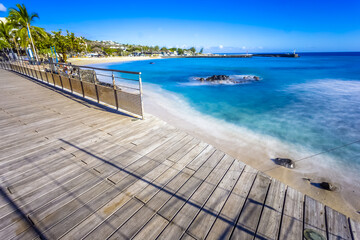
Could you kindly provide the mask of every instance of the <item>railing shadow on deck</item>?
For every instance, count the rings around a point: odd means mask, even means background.
[[[60,88],[46,83],[38,80],[32,77],[18,73],[19,72],[12,71],[12,73],[31,81],[36,84],[48,89],[76,102],[86,107],[102,111],[110,112],[116,114],[134,119],[138,119],[135,117],[127,114],[123,112],[121,112],[115,109],[96,102],[73,93],[69,91],[64,90]]]
[[[177,191],[173,192],[165,189],[166,185],[164,186],[159,186],[154,183],[147,180],[143,178],[143,176],[138,175],[124,168],[119,166],[114,163],[94,154],[63,139],[58,139],[61,141],[87,154],[90,156],[102,161],[107,164],[119,170],[124,172],[130,176],[132,176],[139,180],[147,183],[147,184],[156,188],[160,191],[162,191],[179,200],[184,202],[184,204],[189,204],[206,213],[211,215],[220,220],[229,224],[228,228],[224,231],[223,235],[225,235],[229,232],[233,232],[233,228],[237,228],[250,234],[254,235],[257,234],[253,231],[237,225],[237,223],[232,220],[212,211],[213,210],[206,209],[202,206],[181,196],[176,193],[181,187]],[[252,202],[263,206],[264,204],[251,199]],[[114,231],[115,231],[123,225],[117,227]],[[122,191],[125,189],[120,189],[118,190]],[[243,208],[239,213],[243,212]],[[109,227],[114,228],[113,225]],[[116,187],[116,184],[113,186]],[[147,174],[146,172],[144,176]],[[147,157],[146,156],[141,157]],[[184,231],[185,232],[186,228]]]
[[[9,204],[20,216],[24,221],[26,221],[29,226],[40,238],[41,239],[47,239],[39,229],[28,219],[26,215],[17,205],[8,195],[0,185],[0,194]]]
[[[32,191],[26,192],[24,196],[15,196],[14,200],[9,197],[3,189],[1,189],[1,194],[8,203],[19,216],[16,221],[13,221],[9,226],[19,221],[24,220],[30,225],[25,230],[25,228],[17,233],[21,239],[28,231],[32,229],[38,234],[41,239],[47,239],[39,228],[42,224],[43,219],[41,219],[35,223],[31,219],[30,215],[42,208],[47,206],[50,203],[55,200],[59,197],[71,196],[85,206],[86,203],[82,201],[78,198],[66,187],[56,178],[50,175],[52,172],[49,173],[46,169],[46,164],[37,165],[35,160],[30,160],[26,158],[24,160],[30,164],[35,164],[33,168],[37,170],[42,173],[41,177],[47,177],[56,184],[56,187],[51,191],[47,194],[55,194],[52,192],[60,189],[65,191],[59,195],[43,205],[39,206],[34,209],[29,208],[28,204],[32,202],[26,203],[22,202],[27,197],[33,193]],[[93,177],[100,181],[104,179],[92,172],[84,166],[80,167],[85,170],[80,175],[87,173],[93,174]],[[64,159],[67,155],[62,155],[57,158],[53,161]],[[10,186],[5,179],[1,185],[7,186],[11,188],[11,184]],[[0,216],[0,218],[7,217],[14,212],[11,212],[4,216]],[[46,184],[39,187],[40,188],[46,187]],[[14,201],[17,201],[20,204],[16,205]],[[57,221],[53,226],[59,223],[61,221]],[[77,178],[77,177],[69,180],[69,182]],[[32,228],[36,228],[36,231]],[[36,224],[38,227],[35,227]],[[24,211],[20,210],[23,209]]]

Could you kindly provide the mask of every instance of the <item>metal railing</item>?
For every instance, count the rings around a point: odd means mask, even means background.
[[[13,71],[33,78],[55,87],[68,91],[104,105],[111,107],[134,117],[144,119],[141,73],[137,72],[125,71],[92,67],[59,63],[41,62],[19,60],[21,61],[4,61],[0,62],[0,67],[4,69]]]

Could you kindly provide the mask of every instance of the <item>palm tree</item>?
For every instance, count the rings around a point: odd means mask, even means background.
[[[0,49],[4,49],[5,48],[9,49],[13,49],[15,45],[15,31],[13,26],[10,22],[6,22],[0,21]],[[8,56],[5,51],[3,52],[6,54],[7,58]],[[19,51],[18,54],[19,56]]]
[[[13,33],[13,28],[12,24],[8,22],[4,23],[3,21],[0,21],[0,37],[4,43],[5,42],[8,46],[12,45]]]
[[[39,15],[37,13],[33,13],[29,14],[24,4],[20,5],[21,4],[16,4],[17,9],[15,8],[10,8],[9,12],[9,16],[8,18],[17,30],[17,36],[21,38],[20,43],[22,47],[26,48],[28,45],[30,41],[28,33],[28,27],[30,30],[31,35],[36,35],[36,39],[46,38],[48,37],[44,29],[39,27],[32,26],[33,21],[34,23],[35,18],[39,18]]]

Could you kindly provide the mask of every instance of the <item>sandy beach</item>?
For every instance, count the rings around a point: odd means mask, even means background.
[[[348,179],[327,168],[325,163],[327,159],[317,159],[317,165],[311,162],[306,160],[298,162],[295,169],[289,169],[275,165],[270,159],[279,156],[295,157],[291,159],[303,158],[312,154],[304,149],[300,149],[271,138],[256,134],[247,129],[242,129],[235,126],[229,126],[225,121],[221,122],[210,117],[207,117],[194,110],[179,98],[162,90],[155,86],[147,85],[144,90],[144,97],[145,111],[160,118],[172,125],[206,142],[227,153],[233,157],[265,173],[274,178],[279,180],[293,188],[358,221],[360,221],[360,215],[358,212],[360,209],[360,193],[357,188],[352,187],[358,185],[357,179],[350,183]],[[331,192],[316,187],[316,184],[323,181],[335,182],[336,186],[336,190]]]
[[[144,60],[157,59],[160,57],[102,57],[96,58],[98,57],[95,57],[91,58],[70,58],[66,61],[68,62],[77,65],[82,65],[99,64],[103,63],[120,62],[139,61]]]

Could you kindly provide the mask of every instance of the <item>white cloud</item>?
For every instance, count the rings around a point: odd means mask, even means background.
[[[0,4],[0,12],[3,11],[1,12],[6,12],[7,10],[7,9],[1,2]]]
[[[246,48],[246,46],[242,46],[242,49],[245,50]]]
[[[219,48],[222,49],[223,49],[223,45],[219,45]]]

